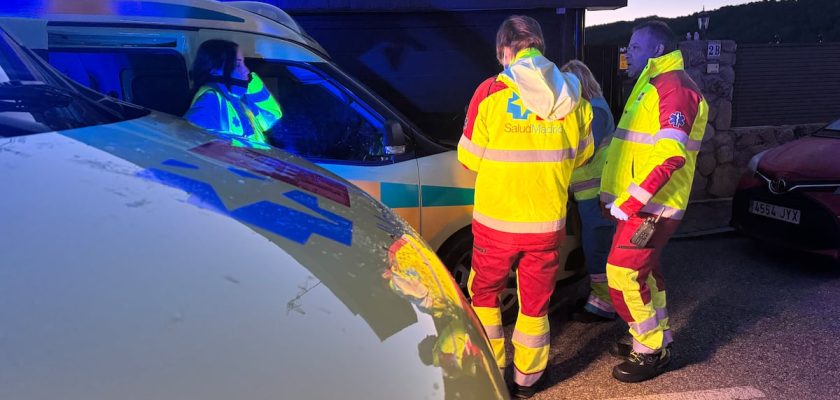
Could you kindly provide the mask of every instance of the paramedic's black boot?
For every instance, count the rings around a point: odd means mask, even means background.
[[[527,399],[533,397],[539,390],[536,385],[530,386],[521,386],[515,383],[512,383],[509,388],[510,394],[512,398],[519,399]]]
[[[622,382],[631,383],[645,381],[653,378],[664,372],[666,367],[670,360],[671,356],[670,348],[666,347],[656,353],[649,354],[639,353],[632,351],[626,361],[614,367],[613,372],[613,377]]]
[[[530,386],[521,386],[514,382],[511,382],[508,388],[510,393],[511,397],[517,399],[527,399],[532,397],[541,390],[546,376],[542,376],[534,385]]]
[[[627,359],[632,351],[632,337],[628,335],[624,335],[616,341],[612,343],[609,349],[609,352],[612,356],[623,359]]]

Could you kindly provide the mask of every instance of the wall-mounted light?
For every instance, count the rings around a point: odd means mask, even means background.
[[[709,24],[710,16],[709,14],[705,12],[705,8],[703,8],[703,11],[699,14],[697,18],[698,24],[698,28],[701,35],[702,39],[706,39],[706,32],[708,29]]]

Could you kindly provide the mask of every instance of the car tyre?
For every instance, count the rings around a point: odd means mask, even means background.
[[[443,244],[438,252],[438,255],[453,277],[465,296],[469,299],[469,293],[467,285],[471,268],[471,258],[473,247],[473,237],[470,226],[459,231],[451,237]],[[507,325],[515,322],[518,311],[518,300],[515,276],[512,272],[505,288],[500,295],[500,302],[502,313],[503,324]]]

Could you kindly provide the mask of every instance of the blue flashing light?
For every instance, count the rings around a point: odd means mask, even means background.
[[[117,0],[107,1],[88,2],[61,0],[2,0],[0,4],[0,14],[21,17],[34,17],[51,14],[59,15],[66,14],[116,15],[121,16],[194,19],[243,23],[245,19],[216,11],[187,5],[172,4],[150,1]]]

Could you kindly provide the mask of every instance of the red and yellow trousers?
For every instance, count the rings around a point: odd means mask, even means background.
[[[607,262],[607,277],[611,299],[616,312],[629,326],[629,332],[633,338],[633,350],[642,353],[653,353],[668,345],[672,339],[666,307],[666,294],[665,283],[661,272],[660,257],[665,246],[678,227],[680,220],[662,218],[657,222],[655,231],[646,247],[638,248],[629,241],[631,237],[649,214],[642,213],[632,217],[627,221],[618,221]]]
[[[514,378],[516,383],[523,386],[532,386],[542,375],[546,368],[549,351],[549,325],[547,315],[549,300],[554,290],[556,276],[560,263],[558,250],[565,236],[565,231],[532,234],[503,232],[492,229],[473,221],[474,244],[470,279],[468,285],[473,307],[490,340],[495,359],[500,369],[506,367],[505,344],[499,295],[506,287],[511,269],[518,261],[516,272],[519,310],[512,338],[514,349]]]

